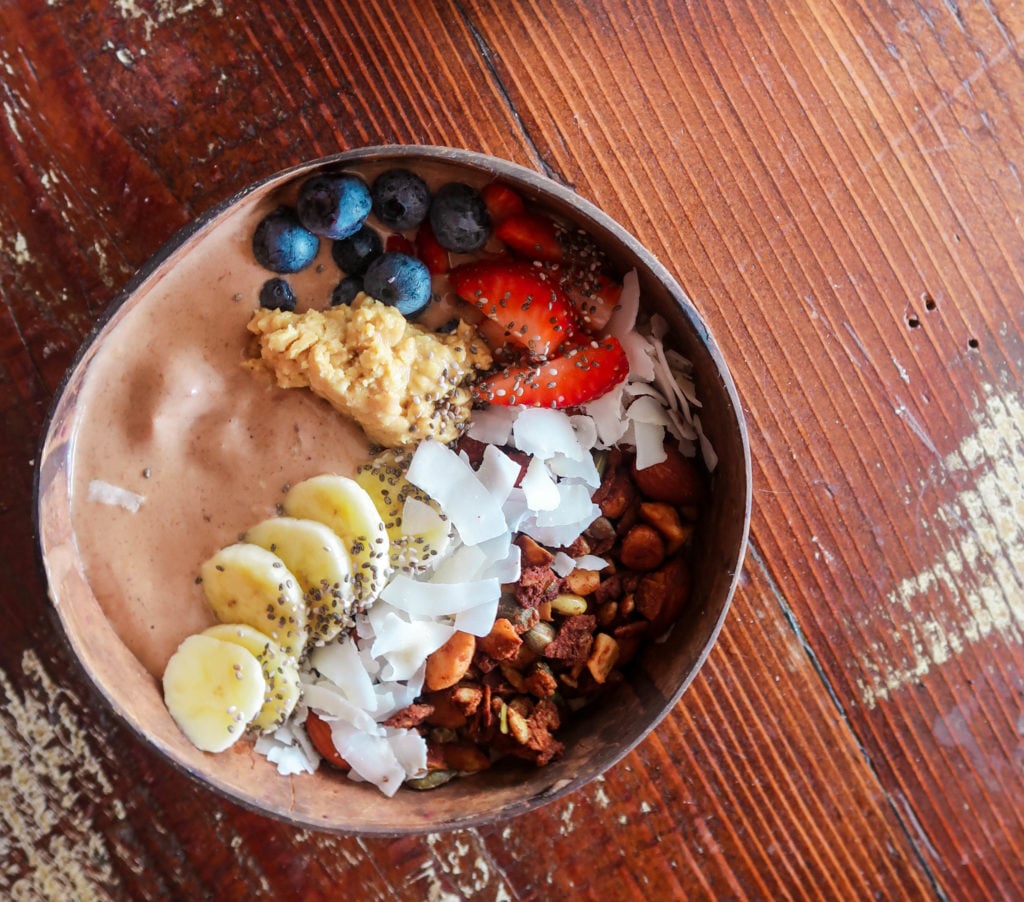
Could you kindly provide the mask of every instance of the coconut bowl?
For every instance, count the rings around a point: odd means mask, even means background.
[[[461,150],[422,146],[390,146],[355,150],[298,165],[248,187],[181,230],[141,270],[110,307],[76,358],[52,407],[38,460],[35,510],[39,550],[54,615],[74,655],[97,691],[96,704],[107,704],[140,739],[202,785],[247,808],[305,828],[346,833],[395,835],[469,827],[517,816],[575,791],[617,763],[662,722],[697,676],[722,627],[745,555],[751,500],[749,448],[743,414],[727,364],[698,311],[662,263],[611,218],[563,186],[511,162]],[[660,314],[670,326],[664,343],[692,361],[703,427],[718,457],[694,538],[691,601],[665,640],[647,644],[625,670],[626,680],[568,721],[558,735],[566,747],[563,757],[544,767],[508,762],[428,791],[400,790],[392,799],[325,766],[312,775],[283,776],[244,739],[222,754],[203,753],[191,745],[170,717],[162,698],[161,673],[170,651],[193,628],[212,621],[199,592],[184,592],[127,610],[103,588],[133,578],[134,573],[106,574],[104,581],[85,568],[82,548],[102,542],[104,535],[78,535],[74,509],[85,484],[79,468],[79,435],[94,413],[95,397],[128,393],[113,415],[139,419],[132,430],[153,430],[118,374],[119,361],[111,361],[118,331],[173,304],[200,311],[252,303],[268,274],[252,258],[251,235],[262,216],[294,196],[298,183],[322,171],[352,170],[371,180],[376,173],[401,165],[442,181],[462,181],[478,187],[497,178],[516,190],[532,205],[579,226],[595,239],[619,272],[638,271],[643,311]],[[166,367],[190,365],[169,333],[151,346],[153,379]],[[139,534],[137,567],[144,571],[158,554],[160,542]],[[223,447],[224,485],[244,493],[248,477],[232,472],[230,447]],[[205,417],[188,407],[182,434],[202,440]],[[265,488],[288,469],[269,461],[267,473],[251,481]],[[221,376],[203,372],[195,376],[206,392]],[[188,523],[167,522],[166,529],[187,536]],[[175,490],[187,499],[190,489],[187,477]],[[314,269],[330,268],[329,253]]]

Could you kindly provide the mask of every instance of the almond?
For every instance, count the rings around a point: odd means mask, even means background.
[[[660,463],[638,470],[634,464],[632,470],[635,484],[647,499],[677,505],[691,505],[699,502],[703,490],[701,474],[693,460],[685,457],[672,442],[665,443],[666,459]]]

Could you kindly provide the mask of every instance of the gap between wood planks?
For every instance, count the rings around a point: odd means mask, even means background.
[[[462,6],[460,0],[453,0],[454,6],[458,11],[480,53],[482,64],[490,74],[499,93],[504,100],[510,114],[518,126],[523,138],[533,157],[535,166],[543,171],[546,176],[565,185],[565,179],[548,165],[541,153],[538,146],[524,124],[508,89],[499,74],[494,63],[495,54]]]

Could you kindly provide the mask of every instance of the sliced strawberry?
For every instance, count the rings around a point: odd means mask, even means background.
[[[385,250],[388,252],[397,252],[406,254],[410,256],[415,256],[416,252],[413,243],[406,237],[398,233],[393,233],[387,236],[385,243]]]
[[[575,306],[580,324],[586,331],[597,334],[606,326],[620,300],[622,289],[622,285],[600,271],[589,270],[580,266],[567,266],[559,268],[557,264],[549,264],[550,271]]]
[[[520,405],[561,409],[582,405],[603,395],[624,379],[628,373],[628,360],[619,342],[613,338],[563,348],[560,355],[550,360],[530,366],[510,366],[477,382],[472,388],[474,402],[497,405]]]
[[[511,188],[500,182],[491,182],[483,187],[480,192],[489,213],[493,222],[497,224],[512,216],[525,213],[525,205],[520,195]]]
[[[549,217],[538,213],[524,213],[511,216],[498,224],[495,230],[496,236],[518,254],[531,260],[538,260],[546,262],[560,262],[563,258],[563,234],[566,230]]]
[[[334,744],[330,725],[319,717],[311,708],[307,714],[305,724],[307,732],[312,743],[322,757],[334,766],[345,771],[350,770],[350,765],[340,754]]]
[[[442,274],[448,271],[450,267],[448,251],[438,242],[428,219],[421,224],[416,234],[415,241],[415,255],[425,264],[432,275]]]
[[[497,355],[508,359],[519,354],[520,350],[517,344],[508,344],[512,339],[512,335],[505,327],[494,320],[485,317],[476,324],[476,330],[492,352],[492,355]],[[514,353],[508,353],[514,349]]]
[[[450,274],[451,283],[459,296],[479,309],[509,332],[509,340],[523,347],[533,356],[548,357],[576,333],[578,325],[574,306],[558,286],[538,268],[522,261],[480,260],[454,267]]]

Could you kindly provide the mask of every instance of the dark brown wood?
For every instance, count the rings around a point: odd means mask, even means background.
[[[143,898],[272,895],[419,899],[432,894],[491,897],[1010,898],[1022,895],[1020,781],[1024,485],[1022,141],[1024,12],[1012,2],[647,2],[564,4],[462,0],[456,3],[79,3],[21,0],[0,5],[0,557],[4,636],[0,655],[0,895]],[[31,539],[31,476],[46,409],[76,350],[109,300],[179,226],[259,177],[309,158],[363,144],[431,142],[486,151],[556,177],[620,221],[662,260],[702,311],[732,368],[751,429],[755,486],[750,552],[733,609],[704,670],[664,724],[605,778],[540,811],[486,828],[417,838],[357,839],[296,831],[211,796],[140,744],[91,693],[50,618]]]

